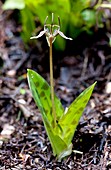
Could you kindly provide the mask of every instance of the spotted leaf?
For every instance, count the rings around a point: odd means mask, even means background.
[[[61,135],[63,140],[68,144],[66,145],[70,144],[75,132],[77,126],[84,110],[89,100],[93,90],[96,83],[95,81],[95,83],[82,92],[72,103],[69,107],[67,111],[61,118],[58,123],[63,131]]]
[[[71,142],[75,132],[77,126],[79,122],[79,120],[86,105],[87,104],[96,83],[89,87],[78,96],[75,100],[69,107],[66,113],[64,110],[60,101],[55,94],[55,104],[57,120],[57,124],[56,127],[53,127],[53,120],[52,111],[51,96],[50,87],[48,84],[40,75],[33,71],[28,69],[28,79],[29,85],[33,95],[35,101],[37,105],[41,112],[45,128],[49,138],[53,151],[54,156],[58,155],[57,156],[58,160],[60,160],[65,157],[71,154],[72,150],[72,144]]]
[[[28,69],[28,79],[29,85],[33,95],[33,97],[38,107],[42,114],[44,110],[44,112],[47,117],[48,120],[51,124],[53,127],[53,118],[52,111],[51,94],[50,87],[43,77],[42,78],[39,74],[32,70]],[[64,111],[63,107],[60,101],[56,95],[55,96],[55,105],[57,121],[59,121],[60,117],[63,115]]]
[[[60,160],[64,157],[70,155],[72,151],[72,143],[71,145],[67,145],[63,139],[61,137],[59,133],[60,132],[60,128],[58,124],[57,123],[57,127],[53,129],[52,123],[50,122],[53,122],[53,119],[51,111],[52,111],[51,106],[50,91],[50,87],[48,84],[40,75],[33,71],[28,69],[28,79],[29,85],[33,95],[35,101],[42,114],[42,116],[45,128],[49,139],[52,147],[54,156],[58,155],[57,156],[58,160]],[[55,94],[55,102],[57,117],[58,119],[58,121],[63,114],[64,112],[64,110],[61,104],[59,99],[58,99]]]

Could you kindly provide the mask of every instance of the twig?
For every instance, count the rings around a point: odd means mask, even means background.
[[[84,77],[85,75],[88,62],[88,55],[86,53],[84,60],[82,72],[81,77]]]
[[[107,140],[104,147],[104,154],[103,163],[102,170],[106,170],[107,162],[108,154],[107,143],[108,145]]]

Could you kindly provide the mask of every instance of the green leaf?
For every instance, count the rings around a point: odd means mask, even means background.
[[[6,0],[3,6],[2,6],[4,10],[13,9],[19,9],[19,10],[24,8],[25,7],[25,3],[24,0]]]
[[[55,102],[57,118],[58,123],[57,123],[56,127],[53,127],[52,105],[51,102],[50,95],[51,97],[50,87],[48,84],[40,75],[33,71],[29,69],[28,70],[28,79],[29,85],[33,95],[35,101],[42,114],[42,116],[45,128],[52,147],[54,156],[58,155],[57,156],[58,160],[61,161],[61,159],[71,154],[72,150],[72,145],[71,141],[73,137],[74,133],[79,122],[79,120],[86,105],[90,97],[94,87],[96,83],[95,83],[79,95],[75,101],[71,104],[66,113],[64,113],[64,110],[59,99],[55,96]]]
[[[68,144],[66,145],[70,144],[75,132],[77,126],[84,110],[84,109],[86,106],[89,100],[93,90],[96,83],[95,81],[95,83],[82,92],[74,101],[69,107],[67,113],[62,116],[58,123],[62,129],[63,131],[62,135],[61,135],[63,140]]]
[[[28,69],[28,79],[29,85],[33,95],[34,99],[42,114],[42,116],[45,128],[52,147],[53,149],[53,153],[55,157],[57,154],[58,159],[60,160],[64,157],[71,154],[72,150],[72,143],[70,146],[65,143],[65,141],[63,141],[57,132],[59,131],[55,131],[55,130],[51,124],[53,118],[52,115],[50,93],[50,88],[48,84],[40,75],[33,71]],[[58,98],[55,95],[55,104],[58,118],[60,119],[60,118],[63,114],[64,110]],[[59,130],[59,127],[58,128]]]
[[[47,119],[45,113],[43,113],[43,120],[46,131],[52,147],[53,151],[53,155],[55,156],[57,155],[58,160],[61,161],[61,159],[71,154],[72,150],[72,144],[68,145],[66,144],[64,140],[62,140],[60,136],[56,134],[58,133],[54,131],[53,127],[50,126],[50,124]]]
[[[51,96],[50,87],[43,77],[42,77],[37,73],[35,71],[31,70],[28,69],[28,79],[29,85],[33,95],[35,101],[38,107],[42,114],[43,110],[49,122],[51,123],[51,124],[53,128],[53,122],[52,107]],[[57,121],[59,121],[60,117],[63,115],[64,111],[63,107],[58,97],[55,94],[55,103],[56,113]]]
[[[84,22],[84,26],[85,25],[90,28],[92,26],[96,24],[96,20],[95,15],[96,17],[96,11],[87,9],[85,10],[81,13],[81,14],[83,18]]]
[[[72,145],[73,144],[67,145],[64,140],[61,139],[59,135],[56,135],[58,134],[54,132],[53,128],[50,127],[46,125],[45,121],[44,123],[45,127],[48,135],[48,137],[50,141],[51,145],[53,149],[53,155],[56,156],[57,155],[58,160],[61,161],[61,159],[71,154],[72,150]]]
[[[91,0],[73,0],[71,3],[71,7],[73,12],[75,13],[79,13],[83,10],[89,7],[90,7]]]
[[[26,5],[24,9],[20,11],[21,16],[22,28],[23,32],[21,33],[22,37],[26,43],[27,42],[28,42],[32,33],[32,32],[35,28],[36,27],[35,24],[34,17],[33,13],[29,10],[27,6]],[[28,27],[28,32],[27,30]]]

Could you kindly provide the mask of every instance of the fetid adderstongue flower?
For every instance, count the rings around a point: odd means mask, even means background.
[[[58,25],[54,24],[53,23],[53,17],[54,19],[53,14],[52,12],[52,23],[50,24],[46,24],[46,22],[48,18],[48,15],[46,18],[44,24],[44,30],[42,31],[36,36],[31,37],[30,39],[37,39],[41,37],[45,34],[46,36],[47,41],[49,46],[50,46],[50,39],[52,39],[52,44],[55,40],[57,35],[59,35],[65,39],[72,40],[72,38],[70,38],[64,35],[64,33],[60,31],[60,19],[58,15]]]

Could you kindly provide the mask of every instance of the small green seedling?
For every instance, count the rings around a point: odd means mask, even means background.
[[[71,154],[72,150],[72,144],[71,142],[75,132],[77,126],[84,110],[89,100],[93,90],[96,83],[96,82],[80,94],[72,103],[69,107],[68,109],[64,110],[64,109],[58,97],[54,94],[53,75],[52,51],[52,44],[58,34],[64,38],[67,39],[72,40],[72,39],[65,36],[60,30],[60,20],[58,16],[59,25],[54,25],[53,22],[53,13],[52,15],[52,23],[50,24],[46,24],[47,16],[46,18],[44,26],[44,31],[41,31],[39,35],[34,37],[31,37],[31,39],[36,38],[38,38],[45,34],[46,36],[49,47],[50,55],[49,54],[50,60],[50,84],[51,86],[46,82],[44,78],[39,75],[39,74],[32,70],[28,69],[28,82],[34,99],[42,115],[43,121],[52,147],[54,156],[58,156],[57,157],[59,161],[65,157]]]

